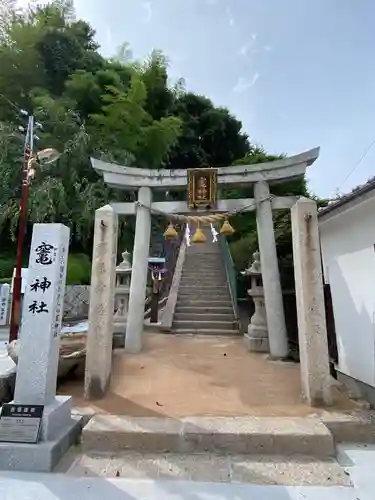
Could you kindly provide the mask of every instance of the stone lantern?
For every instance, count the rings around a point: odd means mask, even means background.
[[[251,266],[240,274],[250,277],[250,288],[247,293],[252,297],[254,303],[255,309],[254,313],[251,318],[248,328],[248,332],[245,336],[245,343],[249,351],[254,352],[269,352],[269,343],[267,323],[264,296],[264,291],[262,281],[262,275],[259,250],[253,254],[253,262]]]
[[[132,269],[130,262],[130,254],[127,250],[122,253],[122,261],[116,268],[115,304],[114,325],[114,334],[125,334],[128,310],[130,286],[130,282]]]

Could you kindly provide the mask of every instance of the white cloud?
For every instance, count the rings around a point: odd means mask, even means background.
[[[145,21],[149,23],[150,21],[151,23],[152,15],[152,5],[150,1],[146,1],[142,3],[142,8],[144,9],[146,16]]]
[[[253,86],[259,78],[260,74],[256,72],[251,80],[249,80],[243,77],[238,77],[236,84],[233,88],[233,92],[237,93],[241,93],[244,92]]]
[[[261,75],[257,72],[256,72],[253,77],[250,83],[250,86],[256,85],[255,84],[259,78],[260,76]]]
[[[230,26],[234,26],[235,25],[235,21],[232,14],[230,7],[226,7],[226,13],[228,20],[228,22]]]
[[[252,40],[255,41],[257,37],[257,35],[258,34],[254,33],[250,36],[252,36]]]
[[[233,88],[233,92],[238,93],[240,93],[246,91],[251,86],[249,81],[247,80],[243,77],[239,77],[236,84]]]
[[[242,56],[246,56],[249,50],[249,45],[250,44],[247,43],[243,44],[240,48],[238,52],[238,54]]]
[[[273,47],[270,45],[265,45],[264,48],[265,51],[268,52],[272,51]]]

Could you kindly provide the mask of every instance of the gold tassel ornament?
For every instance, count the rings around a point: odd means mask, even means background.
[[[191,242],[194,243],[204,243],[206,242],[206,238],[202,230],[201,230],[199,222],[196,230],[194,234],[191,239]]]
[[[164,237],[166,240],[171,239],[178,237],[178,234],[175,228],[172,223],[171,221],[164,233]]]
[[[223,224],[220,229],[220,234],[224,235],[225,236],[231,236],[235,232],[232,226],[226,218]]]

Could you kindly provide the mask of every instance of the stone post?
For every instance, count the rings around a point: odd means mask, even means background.
[[[302,390],[307,402],[312,406],[331,403],[331,386],[328,351],[323,284],[320,245],[316,202],[306,198],[302,198],[291,209],[292,222],[293,252],[298,324],[298,328]]]
[[[109,204],[96,211],[95,218],[90,296],[89,313],[89,325],[86,348],[85,386],[84,390],[85,398],[99,398],[105,395],[110,379],[112,356],[113,326],[115,290],[115,274],[117,251],[118,216]]]
[[[144,323],[144,313],[148,268],[148,262],[151,228],[151,212],[152,192],[150,188],[146,187],[140,187],[138,194],[138,200],[140,204],[136,208],[136,224],[133,254],[132,273],[130,288],[129,307],[127,322],[125,342],[125,350],[130,353],[139,353],[142,349],[142,338]]]
[[[272,358],[285,358],[288,354],[288,344],[283,302],[275,240],[270,193],[268,183],[261,181],[255,184],[254,190],[254,194],[257,205],[256,212],[257,227],[259,247],[261,263],[267,321],[269,335],[270,353]]]
[[[30,417],[35,412],[37,404],[43,406],[39,443],[25,442],[21,432],[18,443],[0,442],[0,470],[49,471],[54,467],[64,451],[72,444],[72,440],[77,438],[80,423],[73,420],[71,416],[72,397],[68,396],[56,396],[56,388],[59,358],[61,325],[70,233],[69,228],[61,224],[50,224],[34,224],[31,245],[28,273],[28,280],[25,290],[22,315],[22,325],[20,339],[14,342],[19,343],[18,365],[14,398],[14,411],[19,408]],[[25,423],[21,417],[20,430]],[[6,427],[1,429],[3,437]],[[18,441],[17,436],[13,435],[13,440]]]
[[[12,465],[16,468],[35,470],[50,470],[54,462],[62,455],[58,444],[63,439],[68,439],[76,425],[72,420],[71,415],[72,398],[68,396],[56,396],[56,386],[60,347],[60,339],[65,283],[69,244],[69,228],[60,224],[34,224],[28,271],[28,279],[23,302],[22,323],[19,349],[16,384],[13,404],[26,406],[44,405],[41,432],[41,441],[50,441],[49,446],[40,448],[40,463],[36,464],[25,451],[5,443],[0,444],[0,466],[3,467],[3,462],[8,460],[8,467]],[[38,450],[30,448],[30,453],[38,455]],[[51,446],[52,441],[57,446]],[[16,459],[18,452],[20,456]],[[13,457],[10,461],[9,456]]]
[[[59,357],[59,340],[61,327],[69,241],[69,228],[60,224],[34,224],[29,263],[28,280],[23,303],[22,323],[18,364],[14,401],[21,404],[35,404],[48,405],[54,402],[56,394],[56,386]]]

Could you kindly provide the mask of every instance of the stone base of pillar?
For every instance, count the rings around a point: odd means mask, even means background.
[[[114,323],[113,338],[113,348],[115,349],[120,348],[124,348],[125,346],[126,324],[126,319],[125,321],[120,323],[121,322]]]
[[[125,335],[126,325],[127,325],[126,318],[122,321],[114,321],[113,330],[114,333],[116,334],[121,333],[124,335]]]
[[[251,352],[257,352],[268,353],[270,350],[268,335],[267,330],[261,329],[251,328],[249,327],[248,333],[244,335],[244,341],[248,351]]]

